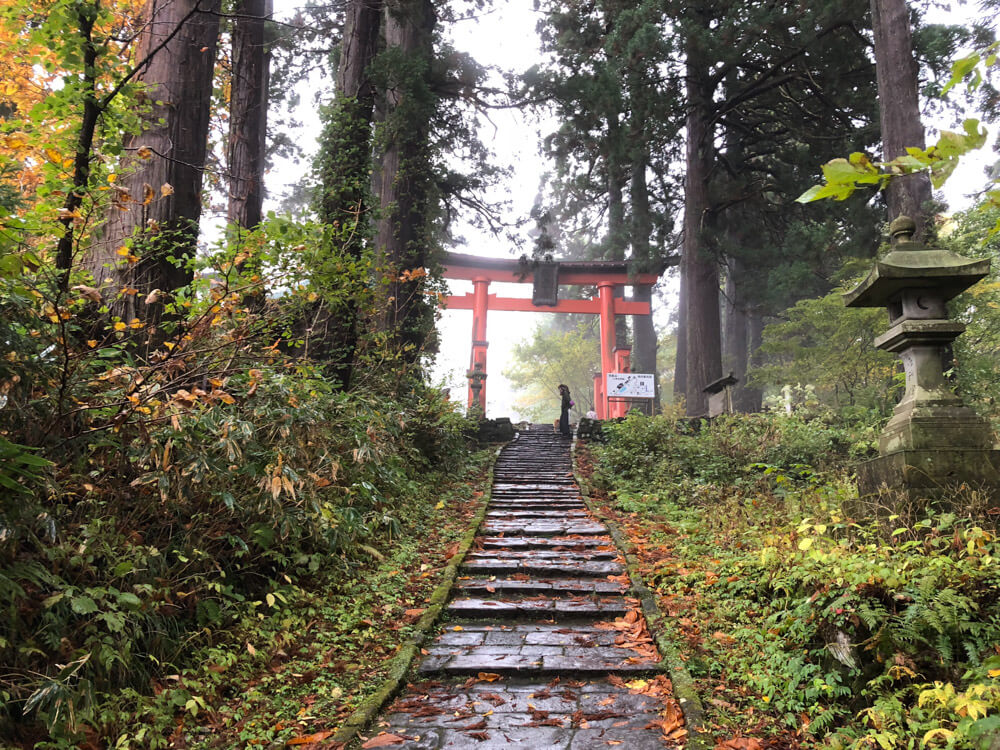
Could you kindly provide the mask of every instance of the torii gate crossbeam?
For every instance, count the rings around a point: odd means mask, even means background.
[[[585,285],[598,287],[597,299],[560,299],[553,305],[537,305],[528,299],[499,297],[488,292],[490,282],[534,283],[534,270],[531,264],[509,259],[488,258],[448,252],[443,260],[444,278],[472,281],[474,290],[471,294],[446,296],[444,306],[449,309],[473,310],[472,345],[469,375],[469,407],[473,405],[476,395],[485,414],[485,386],[487,350],[486,329],[488,310],[591,314],[600,315],[601,373],[594,378],[594,404],[599,418],[622,416],[627,406],[621,401],[610,402],[605,391],[608,372],[629,372],[630,349],[626,347],[615,348],[615,315],[651,315],[651,305],[647,302],[630,301],[615,297],[614,287],[654,285],[658,278],[657,274],[628,274],[628,263],[617,261],[558,261],[558,285]],[[478,387],[473,388],[474,376]]]

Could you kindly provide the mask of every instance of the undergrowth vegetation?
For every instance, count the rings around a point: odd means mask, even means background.
[[[798,744],[836,748],[991,748],[1000,738],[1000,584],[995,519],[983,498],[971,489],[899,515],[858,498],[849,470],[852,457],[870,450],[871,428],[842,428],[792,415],[753,415],[720,419],[693,431],[689,422],[634,416],[608,430],[610,442],[597,450],[595,478],[641,559],[642,573],[675,625],[689,669],[700,684],[716,731],[724,735],[769,736]]]
[[[288,607],[359,579],[406,536],[422,540],[430,515],[443,515],[443,467],[459,478],[470,455],[466,421],[439,391],[424,385],[419,356],[391,351],[374,336],[360,340],[356,356],[359,374],[349,391],[304,354],[298,333],[305,310],[322,296],[331,311],[364,273],[354,260],[329,271],[337,255],[332,243],[313,252],[324,252],[329,273],[338,275],[314,284],[301,273],[309,266],[302,240],[319,229],[276,220],[244,242],[198,259],[199,276],[168,299],[167,314],[157,327],[107,315],[112,299],[134,294],[76,284],[68,294],[60,291],[57,275],[25,268],[0,279],[0,736],[27,747],[72,747],[84,739],[125,737],[121,746],[156,747],[167,734],[173,710],[194,714],[204,709],[206,697],[176,678],[194,665],[246,658],[247,631],[287,617]],[[146,715],[151,728],[138,740],[125,729],[128,715]],[[264,300],[258,268],[267,267],[267,287],[290,289],[281,298]],[[207,661],[205,649],[224,649]]]

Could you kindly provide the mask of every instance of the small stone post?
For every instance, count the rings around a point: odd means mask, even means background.
[[[929,248],[913,240],[916,225],[909,217],[899,216],[890,226],[892,249],[875,267],[866,280],[844,297],[847,307],[887,307],[891,329],[874,341],[878,347],[901,355],[906,377],[906,391],[879,440],[879,457],[858,467],[859,492],[863,495],[875,493],[883,487],[926,492],[965,482],[1000,487],[1000,452],[994,450],[991,427],[953,392],[944,375],[942,353],[965,328],[963,324],[948,319],[946,303],[988,274],[990,260],[970,260],[945,250]]]

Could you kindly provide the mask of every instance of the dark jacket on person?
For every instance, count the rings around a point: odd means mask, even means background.
[[[563,390],[561,394],[561,411],[559,425],[559,429],[560,433],[566,436],[571,436],[569,424],[569,410],[573,404],[568,390]]]

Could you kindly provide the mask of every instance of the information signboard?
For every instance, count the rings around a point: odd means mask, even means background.
[[[655,376],[651,374],[629,373],[607,373],[606,391],[608,398],[654,399],[655,395]]]

